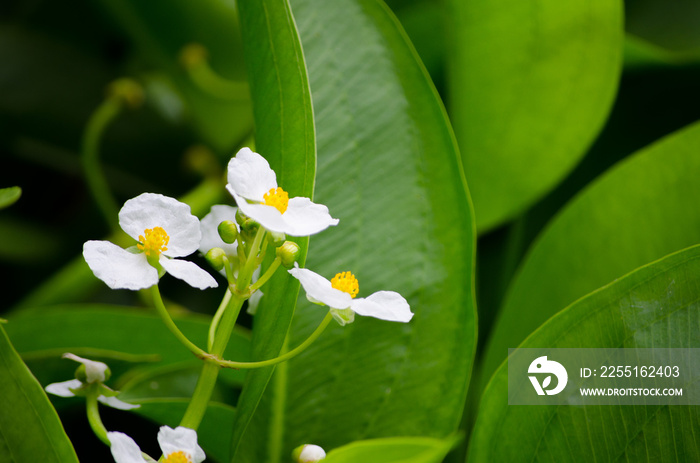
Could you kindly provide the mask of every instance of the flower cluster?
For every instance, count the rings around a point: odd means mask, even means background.
[[[327,207],[303,197],[291,197],[277,182],[276,174],[263,157],[244,147],[229,162],[226,188],[236,203],[236,207],[216,204],[201,221],[192,214],[189,206],[175,199],[158,194],[145,193],[125,202],[118,215],[119,225],[137,243],[125,249],[107,241],[89,241],[84,244],[83,255],[92,272],[111,288],[134,290],[152,288],[155,307],[170,331],[196,356],[209,361],[203,368],[260,368],[287,360],[305,349],[334,318],[341,325],[352,323],[356,314],[394,322],[408,322],[414,317],[407,300],[394,291],[379,291],[362,298],[357,278],[349,271],[340,272],[330,280],[297,264],[300,246],[285,238],[314,235],[340,222],[331,216]],[[248,309],[253,312],[262,294],[260,290],[281,265],[300,282],[309,301],[329,307],[329,312],[319,326],[303,344],[275,358],[253,362],[235,362],[221,358],[244,301],[248,301]],[[159,279],[167,273],[199,289],[218,287],[218,283],[212,275],[192,262],[181,259],[197,251],[204,255],[209,264],[228,281],[226,293],[211,322],[207,350],[200,348],[180,331],[165,307],[158,288]],[[117,393],[103,384],[109,376],[109,370],[105,364],[66,354],[66,358],[82,363],[74,380],[48,385],[46,391],[61,396],[83,395],[87,398],[88,416],[94,431],[110,448],[116,463],[139,463],[151,460],[128,435],[118,432],[108,432],[99,418],[97,401],[123,410],[137,406],[116,399]],[[163,454],[161,461],[169,463],[199,463],[205,459],[204,453],[197,443],[196,429],[204,413],[202,405],[210,399],[218,369],[212,375],[202,375],[207,386],[198,385],[195,394],[207,394],[192,401],[183,420],[183,425],[174,429],[164,426],[157,435]],[[319,446],[307,445],[298,448],[293,457],[300,462],[315,462],[325,458],[325,452]],[[274,248],[274,261],[261,273],[261,265],[270,248]]]

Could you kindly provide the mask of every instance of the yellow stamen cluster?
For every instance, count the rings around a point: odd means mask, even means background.
[[[155,256],[159,256],[161,252],[166,251],[169,240],[169,236],[162,227],[155,227],[154,228],[145,230],[143,235],[139,235],[139,243],[137,244],[137,248],[145,253],[147,257]]]
[[[288,205],[289,197],[288,193],[280,187],[269,189],[268,193],[265,193],[263,197],[265,205],[272,206],[281,212],[280,213],[284,214],[287,209]]]
[[[359,291],[359,285],[358,281],[354,275],[351,272],[347,271],[336,274],[331,281],[332,287],[341,291],[348,293],[353,298],[355,298]]]
[[[170,454],[165,458],[164,463],[192,463],[190,456],[186,453],[182,451],[177,451]]]

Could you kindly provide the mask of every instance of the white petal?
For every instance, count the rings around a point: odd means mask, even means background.
[[[158,271],[148,263],[144,253],[133,254],[107,241],[89,241],[84,244],[83,255],[88,265],[95,275],[113,289],[123,289],[138,290],[150,287],[158,283]]]
[[[200,229],[202,234],[202,238],[199,247],[199,251],[205,254],[211,249],[217,247],[223,249],[228,256],[237,256],[237,243],[229,244],[223,242],[218,232],[218,227],[220,223],[226,220],[235,221],[235,217],[237,208],[226,205],[216,205],[211,207],[211,212],[200,220]]]
[[[276,177],[275,173],[270,167],[268,162],[260,155],[252,151],[248,148],[243,148],[229,161],[228,168],[228,185],[239,195],[247,199],[262,202],[264,194],[270,190],[277,187]]]
[[[188,453],[193,460],[193,463],[200,463],[205,459],[205,455],[203,451],[197,443],[197,435],[195,431],[191,429],[179,426],[174,429],[167,426],[162,426],[159,431],[157,439],[163,453],[166,457],[174,452],[181,451]]]
[[[204,289],[218,286],[216,280],[207,272],[192,262],[178,259],[171,259],[161,256],[159,262],[168,273],[175,277],[184,281],[195,288]]]
[[[125,434],[120,432],[108,432],[107,437],[111,444],[110,449],[116,463],[142,463],[145,461],[141,454],[141,451],[135,441]]]
[[[266,229],[274,232],[285,233],[286,222],[285,222],[281,213],[275,207],[257,203],[249,203],[241,196],[235,193],[232,189],[227,186],[228,189],[236,201],[239,208],[244,214],[257,222]]]
[[[46,392],[62,397],[72,397],[76,395],[70,389],[76,389],[80,388],[83,384],[80,380],[76,379],[66,381],[57,383],[48,384],[45,388]]]
[[[124,410],[128,410],[138,408],[141,406],[138,404],[131,404],[120,400],[115,397],[108,397],[100,395],[97,400],[102,403],[116,409]]]
[[[88,383],[92,383],[96,381],[101,382],[105,382],[105,373],[108,368],[108,366],[104,363],[83,358],[71,353],[64,353],[62,357],[78,362],[85,365],[86,373],[86,379]]]
[[[350,308],[358,314],[364,316],[369,316],[380,319],[390,321],[406,322],[410,321],[413,316],[408,303],[400,294],[392,291],[379,291],[364,299],[359,298],[352,301]]]
[[[320,232],[331,226],[337,225],[339,220],[331,217],[328,209],[325,205],[313,203],[310,199],[303,197],[296,197],[289,200],[288,207],[282,217],[285,223],[285,228],[284,233],[293,236],[309,236]]]
[[[198,219],[191,214],[191,210],[189,206],[175,199],[158,194],[144,193],[134,198],[126,201],[119,213],[119,222],[122,229],[137,241],[145,230],[157,227],[163,228],[170,238],[167,246],[168,250],[164,254],[173,257],[180,257],[190,255],[198,249],[201,235]]]
[[[295,263],[295,268],[288,270],[291,275],[298,279],[307,294],[307,298],[313,302],[320,302],[333,308],[340,309],[345,309],[351,306],[352,298],[349,294],[332,287],[330,281],[310,270],[301,268]]]

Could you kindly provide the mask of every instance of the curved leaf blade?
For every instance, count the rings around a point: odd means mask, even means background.
[[[339,271],[352,270],[360,281],[360,297],[382,289],[398,291],[407,298],[416,315],[408,325],[357,317],[353,324],[343,327],[333,324],[308,350],[278,369],[254,424],[257,436],[268,436],[257,443],[248,440],[237,461],[280,461],[299,444],[314,442],[329,450],[359,439],[401,435],[422,435],[442,437],[453,432],[458,425],[472,365],[476,335],[473,295],[473,253],[475,236],[472,213],[453,136],[437,95],[400,27],[384,5],[374,0],[348,0],[332,2],[297,0],[291,2],[299,29],[311,82],[319,149],[316,199],[328,207],[341,224],[313,237],[307,267],[329,278]],[[326,311],[301,297],[288,343],[291,348],[301,343],[318,324]]]
[[[652,457],[664,461],[697,461],[700,457],[700,445],[696,437],[700,431],[700,406],[522,406],[508,405],[508,391],[507,364],[503,364],[492,379],[483,396],[470,447],[469,462],[508,461],[512,462],[551,461],[563,462],[586,461],[638,461]],[[642,267],[581,299],[554,316],[524,341],[519,347],[578,348],[700,348],[700,246],[694,246]]]
[[[562,308],[599,287],[632,270],[667,254],[700,242],[700,211],[695,205],[695,198],[700,197],[700,185],[697,181],[697,174],[700,170],[700,157],[696,155],[700,142],[700,124],[694,124],[642,150],[613,167],[574,198],[550,223],[529,250],[509,288],[486,350],[482,372],[484,383],[507,355],[507,349],[522,341],[531,332]]]
[[[449,78],[450,90],[450,112],[462,154],[466,173],[475,206],[477,226],[480,232],[490,229],[513,217],[553,188],[579,161],[601,128],[613,102],[622,63],[623,34],[622,1],[593,0],[566,2],[555,0],[524,2],[517,0],[505,2],[451,0],[450,5],[450,29],[453,35]]]
[[[277,174],[278,183],[293,197],[298,196],[313,198],[314,183],[316,170],[316,142],[312,103],[304,57],[295,23],[287,0],[246,0],[239,3],[244,49],[251,88],[256,129],[256,150],[266,157]],[[295,308],[300,283],[285,272],[279,270],[266,286],[265,294],[257,311],[254,323],[252,359],[261,360],[277,357],[283,347]],[[231,455],[234,460],[241,442],[251,441],[244,438],[275,367],[268,367],[249,372],[238,404],[231,442],[232,448]],[[293,239],[301,248],[299,264],[304,264],[309,238]]]
[[[77,457],[56,413],[40,385],[20,358],[10,341],[4,328],[0,324],[0,409],[0,460],[20,463],[37,461],[63,463],[79,462]]]

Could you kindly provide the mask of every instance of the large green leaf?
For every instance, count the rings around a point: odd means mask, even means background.
[[[313,110],[305,62],[295,23],[287,0],[246,0],[239,2],[245,54],[252,94],[256,127],[256,150],[267,158],[277,174],[277,181],[291,196],[313,197],[314,182],[316,169],[316,145]],[[277,357],[283,348],[295,307],[300,284],[286,272],[278,271],[263,289],[265,294],[255,316],[252,355],[256,361]],[[241,444],[261,437],[248,435],[248,426],[254,415],[275,367],[268,367],[249,372],[238,404],[231,442],[233,458]],[[308,237],[294,239],[301,247],[299,263],[304,264],[308,243]]]
[[[453,136],[436,93],[400,27],[384,5],[374,0],[292,0],[292,9],[300,32],[312,90],[319,150],[316,200],[329,206],[332,216],[341,218],[339,225],[311,238],[308,268],[328,277],[349,269],[359,278],[361,298],[381,289],[396,290],[406,297],[416,315],[408,325],[357,317],[354,323],[343,328],[333,323],[308,351],[278,368],[236,462],[284,461],[294,447],[311,441],[329,450],[359,439],[400,435],[444,437],[454,431],[458,424],[471,371],[476,335],[473,295],[473,254],[475,234],[471,209]],[[316,327],[327,309],[311,304],[302,296],[294,319],[288,347],[299,345]]]
[[[482,371],[484,383],[507,355],[507,349],[516,345],[552,315],[577,299],[635,268],[675,251],[700,242],[700,210],[696,205],[696,198],[700,196],[700,183],[696,180],[700,169],[700,124],[695,124],[648,147],[619,163],[580,193],[556,216],[531,247],[509,289],[488,345]]]
[[[561,462],[600,461],[650,461],[679,462],[700,461],[700,406],[522,406],[508,405],[508,371],[505,363],[493,377],[483,397],[470,445],[470,462],[506,461],[511,462],[552,461]],[[700,348],[700,247],[695,246],[643,267],[579,300],[552,318],[523,342],[520,347],[576,348]]]
[[[77,463],[78,459],[56,413],[40,385],[20,358],[11,343],[2,325],[0,325],[0,410],[0,461],[22,463],[38,462]]]
[[[463,157],[466,174],[475,205],[477,226],[480,231],[494,227],[516,215],[556,185],[579,161],[601,128],[614,98],[622,59],[623,34],[621,1],[599,0],[560,1],[556,0],[495,2],[488,0],[450,0],[451,47],[450,76],[450,112]]]

